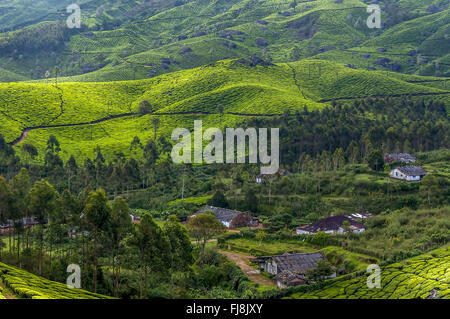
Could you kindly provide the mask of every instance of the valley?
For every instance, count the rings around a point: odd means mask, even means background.
[[[80,27],[68,24],[74,0],[13,0],[0,2],[0,300],[13,299],[113,299],[250,300],[293,299],[301,306],[301,299],[449,299],[450,185],[450,0],[132,0],[78,0]],[[371,26],[369,4],[379,13],[380,28]],[[184,140],[193,133],[190,146],[177,149],[176,130]],[[207,149],[211,156],[225,155],[232,161],[206,161]],[[279,168],[272,174],[262,172],[268,159]],[[173,151],[182,149],[181,163],[174,159]],[[263,129],[277,133],[261,140]],[[81,288],[71,288],[68,279],[74,279]],[[185,160],[184,154],[194,155],[194,161]],[[252,139],[252,131],[261,133]]]

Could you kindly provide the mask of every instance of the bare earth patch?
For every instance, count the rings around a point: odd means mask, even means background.
[[[248,277],[253,281],[260,284],[270,286],[276,287],[275,283],[269,279],[261,275],[259,270],[256,269],[249,265],[250,259],[255,257],[234,252],[226,251],[220,251],[220,253],[224,255],[238,266],[244,273]]]

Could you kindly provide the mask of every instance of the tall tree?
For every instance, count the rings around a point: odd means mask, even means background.
[[[204,213],[199,214],[190,219],[187,225],[190,233],[198,242],[202,244],[202,252],[201,259],[204,260],[204,255],[206,243],[215,236],[216,236],[226,231],[225,226],[220,222],[219,222],[211,211],[207,211]]]
[[[58,87],[58,77],[61,72],[60,68],[56,66],[54,69],[55,79],[55,86]]]
[[[176,271],[183,271],[187,270],[190,265],[194,262],[193,253],[193,248],[186,228],[181,224],[179,220],[175,215],[171,215],[168,219],[164,225],[164,230],[169,240],[171,248],[171,268]]]
[[[111,219],[111,230],[113,246],[112,247],[113,271],[115,279],[114,290],[116,298],[119,296],[119,281],[121,262],[121,255],[123,251],[123,246],[122,242],[126,235],[131,232],[132,226],[130,214],[128,205],[123,198],[117,197],[112,204]]]
[[[73,177],[77,175],[78,170],[78,166],[75,157],[72,155],[67,162],[65,166],[65,172],[67,176],[68,189],[70,193],[71,189],[72,191],[71,185],[72,187],[72,181]]]
[[[28,212],[28,193],[30,189],[31,185],[29,176],[27,168],[22,168],[19,172],[11,181],[11,186],[14,198],[16,213],[13,219],[21,219],[24,217],[29,217]],[[17,245],[17,253],[18,259],[20,262],[20,235],[22,232],[24,226],[22,221],[15,223],[14,232],[17,233],[18,244]],[[29,232],[27,230],[27,248],[28,246],[28,236]]]
[[[140,223],[136,225],[134,235],[130,243],[130,244],[136,248],[139,254],[140,292],[140,298],[144,298],[144,287],[147,288],[147,281],[149,270],[152,270],[154,273],[163,271],[166,267],[170,265],[170,242],[166,235],[156,223],[151,215],[147,213],[145,213],[142,218]]]
[[[22,147],[22,149],[25,153],[26,155],[26,159],[28,167],[30,168],[31,162],[34,159],[38,156],[38,151],[35,146],[29,143],[25,143]]]
[[[382,155],[381,151],[377,150],[372,150],[369,155],[368,162],[370,168],[376,171],[378,171],[383,170],[384,166],[384,159]]]
[[[93,264],[94,268],[93,275],[94,292],[97,292],[98,257],[98,246],[100,237],[110,228],[111,216],[111,209],[109,206],[104,190],[100,189],[90,193],[87,199],[86,205],[84,209],[84,214],[83,218],[93,240]]]
[[[159,128],[160,123],[160,119],[157,117],[153,117],[151,122],[152,122],[153,127],[154,131],[154,139],[156,142],[157,136],[157,132]]]
[[[13,210],[13,196],[9,186],[3,176],[0,176],[0,224],[6,224],[11,215],[11,214]],[[11,234],[10,232],[9,243],[9,248],[11,254]]]
[[[433,175],[429,173],[422,179],[420,187],[420,192],[426,196],[427,198],[428,204],[431,205],[433,194],[438,192],[438,182],[437,178]]]
[[[56,208],[56,201],[58,197],[58,194],[54,187],[45,180],[42,180],[35,183],[29,193],[29,208],[30,214],[36,218],[39,224],[38,234],[39,242],[39,253],[38,257],[39,269],[39,273],[42,274],[42,262],[43,240],[43,229],[44,225],[47,221],[49,216],[53,214]]]

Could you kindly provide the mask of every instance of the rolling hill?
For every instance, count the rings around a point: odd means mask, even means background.
[[[198,67],[225,58],[247,58],[255,54],[275,62],[289,62],[313,57],[345,64],[349,63],[359,68],[395,71],[411,74],[449,76],[448,35],[450,19],[448,1],[425,0],[421,1],[404,0],[393,3],[389,1],[377,1],[381,5],[383,28],[370,30],[366,25],[368,1],[348,0],[306,0],[302,1],[282,0],[219,0],[147,1],[143,3],[139,1],[80,1],[83,25],[82,29],[68,29],[65,24],[68,15],[65,11],[66,1],[53,6],[53,0],[40,0],[28,9],[28,16],[20,10],[29,2],[16,0],[11,4],[0,6],[0,23],[6,32],[0,33],[0,67],[15,73],[17,77],[0,78],[5,81],[28,79],[44,79],[47,72],[58,66],[62,76],[70,76],[70,81],[115,81],[152,78],[161,74]],[[22,19],[23,24],[14,24],[17,19]],[[379,48],[387,51],[378,52]]]
[[[168,138],[175,127],[192,128],[194,119],[203,119],[205,127],[225,127],[241,122],[245,117],[282,115],[286,110],[320,109],[333,101],[368,97],[413,95],[428,96],[448,102],[448,91],[438,85],[422,85],[421,81],[429,78],[404,76],[400,77],[384,72],[356,70],[326,61],[314,60],[304,60],[296,62],[267,65],[260,61],[242,60],[225,60],[203,67],[166,74],[152,79],[120,82],[57,83],[14,83],[0,84],[0,116],[3,122],[0,132],[8,142],[20,148],[25,140],[38,148],[42,161],[47,140],[51,134],[57,136],[63,150],[62,155],[65,160],[71,153],[82,159],[90,156],[97,145],[104,149],[108,158],[117,152],[129,153],[129,144],[135,135],[144,141],[155,136],[152,118],[157,117],[161,120],[156,130]],[[139,114],[139,103],[147,100],[153,107],[153,114]],[[223,105],[223,115],[219,110],[219,105]]]

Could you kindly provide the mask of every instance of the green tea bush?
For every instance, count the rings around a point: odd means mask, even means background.
[[[93,293],[79,289],[70,289],[67,285],[60,283],[51,281],[27,272],[21,269],[10,266],[0,263],[0,279],[10,290],[20,298],[31,299],[108,299],[109,297]]]

